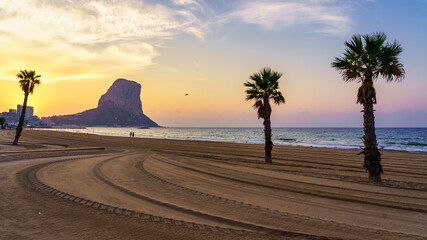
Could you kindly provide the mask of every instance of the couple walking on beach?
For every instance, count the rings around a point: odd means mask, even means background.
[[[130,137],[134,137],[135,133],[134,135],[134,132],[131,131],[130,133]]]

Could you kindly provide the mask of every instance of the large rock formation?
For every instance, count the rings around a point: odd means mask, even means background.
[[[143,114],[142,106],[140,98],[141,90],[141,86],[138,82],[131,81],[124,79],[117,79],[104,95],[101,96],[98,103],[98,108],[102,107],[106,105],[110,105],[112,104],[122,109],[135,114],[139,115]]]
[[[43,120],[48,122],[51,126],[60,125],[94,126],[125,127],[159,127],[156,123],[143,114],[142,105],[140,98],[141,90],[141,85],[136,82],[123,79],[117,79],[104,95],[103,94],[98,102],[98,108],[87,110],[83,112],[71,115],[57,116],[53,116]]]

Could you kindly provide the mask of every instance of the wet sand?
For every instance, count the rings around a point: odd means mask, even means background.
[[[427,239],[427,154],[383,151],[384,181],[381,185],[367,183],[367,175],[362,168],[363,160],[356,150],[277,146],[273,150],[273,165],[263,164],[263,145],[98,136],[94,135],[31,130],[25,130],[19,147],[9,145],[15,132],[2,130],[0,134],[0,177],[2,181],[0,188],[0,239],[133,239],[138,238],[161,239],[388,239]],[[34,184],[31,173],[38,182],[54,189],[58,193],[52,194]],[[101,209],[96,204],[115,207],[114,213]],[[84,204],[71,201],[68,196],[74,196],[85,200]],[[91,147],[100,147],[106,150],[87,149]]]

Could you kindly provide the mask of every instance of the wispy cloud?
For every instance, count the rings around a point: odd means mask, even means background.
[[[212,16],[216,14],[215,13],[204,0],[170,0],[175,7],[177,15],[186,27],[183,28],[183,31],[194,35],[200,39],[204,40],[206,31],[208,31],[210,24],[212,20]]]
[[[51,73],[50,80],[68,79],[73,76],[77,79],[85,77],[96,78],[109,72],[121,74],[152,64],[152,60],[157,54],[154,46],[174,37],[178,33],[189,33],[201,39],[204,39],[203,22],[189,12],[180,12],[159,4],[148,4],[138,0],[2,0],[0,7],[0,57],[4,62],[0,66],[0,73],[9,75],[23,68],[35,68]],[[176,3],[190,4],[191,0],[180,0]]]
[[[171,0],[173,4],[183,6],[187,6],[201,8],[201,5],[195,0]]]
[[[292,0],[288,1],[268,0],[252,0],[248,1],[244,1],[233,11],[224,17],[222,21],[229,21],[235,19],[241,20],[246,23],[257,24],[269,29],[276,29],[296,25],[303,25],[310,24],[314,26],[314,31],[333,34],[344,34],[350,32],[350,20],[342,1],[330,0]]]

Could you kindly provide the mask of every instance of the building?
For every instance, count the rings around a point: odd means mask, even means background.
[[[49,126],[54,125],[54,123],[51,119],[50,117],[42,117],[41,120],[42,122]]]
[[[9,109],[9,113],[17,114],[17,110],[15,109]]]
[[[25,117],[28,118],[28,117],[32,117],[34,112],[34,108],[30,106],[27,106],[26,109]],[[17,105],[17,112],[18,116],[20,116],[22,111],[22,107],[21,105]]]

